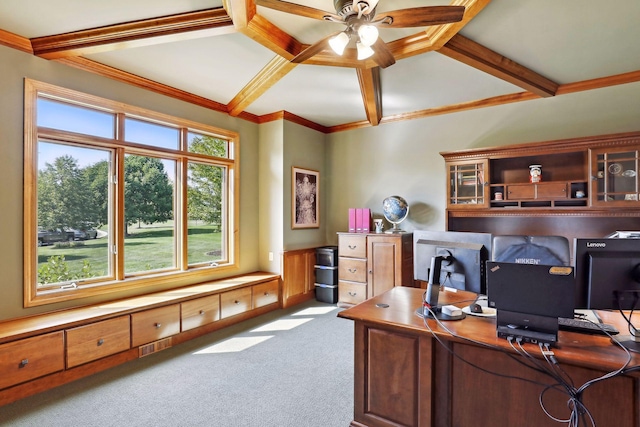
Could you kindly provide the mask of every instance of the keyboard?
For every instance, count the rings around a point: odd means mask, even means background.
[[[605,330],[608,334],[613,335],[620,333],[612,324],[596,323],[587,320],[572,318],[559,318],[559,329],[561,330],[575,332],[598,335],[606,335]]]

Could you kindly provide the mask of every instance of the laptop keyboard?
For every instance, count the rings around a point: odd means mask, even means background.
[[[608,335],[606,334],[614,335],[620,333],[612,324],[596,323],[586,320],[573,318],[559,318],[559,330],[599,335]]]

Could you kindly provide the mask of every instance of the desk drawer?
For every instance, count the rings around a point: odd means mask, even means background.
[[[122,316],[117,318],[103,321],[67,330],[66,335],[67,360],[66,362],[67,368],[69,368],[95,360],[109,355],[130,349],[130,321],[129,316]]]
[[[366,234],[359,235],[355,234],[354,235],[348,234],[339,234],[339,246],[338,253],[339,257],[366,258],[367,254],[367,245]]]
[[[346,258],[340,257],[339,262],[338,268],[338,272],[339,280],[345,280],[357,282],[367,282],[367,259],[356,259]]]
[[[357,304],[366,300],[367,296],[367,285],[362,283],[356,283],[344,281],[339,281],[338,289],[339,301],[350,304]]]
[[[218,294],[209,296],[189,301],[183,302],[181,305],[182,327],[182,331],[184,331],[215,322],[220,319],[220,298]]]
[[[244,287],[236,290],[225,292],[220,295],[221,299],[221,318],[227,318],[251,310],[252,306],[252,291],[251,287]]]
[[[135,347],[180,333],[180,304],[175,304],[169,306],[152,309],[141,312],[135,313],[131,315],[132,329],[132,346]]]
[[[24,382],[52,373],[64,370],[64,343],[63,332],[60,331],[44,335],[25,339],[0,345],[0,389]]]
[[[256,308],[268,305],[273,303],[278,302],[279,288],[279,280],[273,280],[268,282],[252,286],[253,292],[253,308]]]

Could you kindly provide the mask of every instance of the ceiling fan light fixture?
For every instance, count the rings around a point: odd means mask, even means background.
[[[366,59],[370,57],[375,53],[371,47],[363,44],[364,43],[358,42],[356,43],[357,51],[357,58],[358,60],[362,60]]]
[[[379,34],[377,27],[370,25],[361,25],[358,29],[358,33],[360,42],[366,46],[371,46],[377,41]]]
[[[345,32],[342,32],[337,35],[331,38],[328,43],[334,52],[339,55],[342,55],[350,39],[349,35]]]

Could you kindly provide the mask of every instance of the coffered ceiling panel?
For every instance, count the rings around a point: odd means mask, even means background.
[[[204,0],[112,0],[108,2],[79,0],[33,0],[18,2],[0,1],[0,44],[49,60],[60,62],[259,123],[285,118],[327,133],[478,108],[489,108],[507,103],[540,100],[540,106],[561,95],[640,81],[640,0],[603,0],[380,0],[373,14],[381,18],[391,11],[413,9],[396,15],[401,28],[391,29],[380,23],[380,37],[374,48],[377,54],[367,59],[357,60],[354,33],[342,57],[328,48],[327,37],[348,28],[343,24],[322,20],[325,12],[337,16],[333,0]],[[428,16],[425,8],[440,6],[465,7],[460,21],[421,27],[406,27],[417,15]]]

